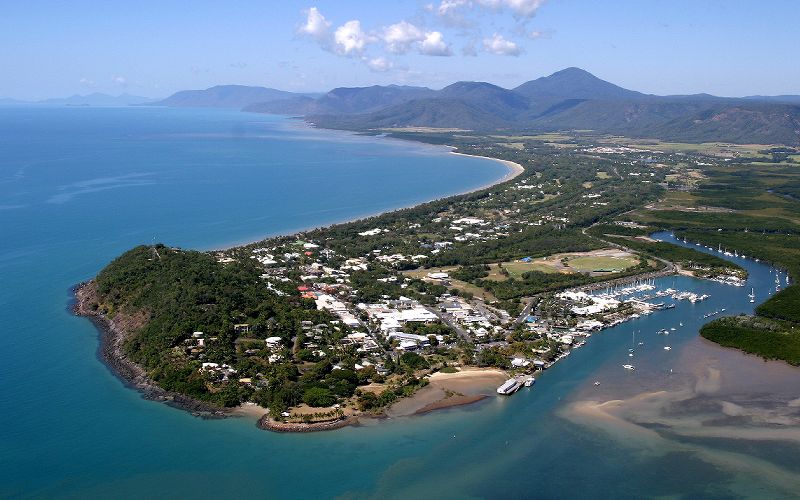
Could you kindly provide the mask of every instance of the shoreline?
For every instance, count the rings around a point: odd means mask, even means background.
[[[204,252],[223,251],[256,243],[269,239],[289,236],[334,226],[362,221],[390,213],[413,208],[426,204],[475,193],[504,183],[512,180],[524,173],[525,169],[522,165],[513,161],[490,157],[457,152],[455,146],[441,146],[450,150],[446,154],[480,159],[498,162],[508,169],[507,173],[498,179],[468,190],[450,194],[418,202],[411,205],[403,205],[376,212],[357,215],[346,219],[338,220],[316,226],[310,226],[288,231],[269,234],[253,239],[246,239],[233,243],[228,243],[199,250]],[[407,140],[418,145],[435,146],[419,141]],[[335,129],[317,129],[315,130],[338,131]]]
[[[239,406],[235,408],[219,408],[183,395],[165,390],[148,377],[144,369],[125,355],[122,345],[128,333],[119,321],[112,320],[91,307],[97,304],[93,279],[75,285],[73,292],[74,303],[70,307],[72,314],[90,319],[98,331],[97,358],[126,386],[139,392],[145,400],[162,402],[174,408],[186,411],[195,416],[203,418],[217,418],[257,416]],[[450,149],[447,154],[499,162],[508,170],[505,175],[484,185],[465,191],[451,194],[409,205],[360,216],[322,226],[291,231],[284,234],[276,234],[204,251],[226,250],[276,237],[287,236],[334,225],[345,224],[384,215],[391,212],[413,208],[423,204],[478,192],[512,180],[526,171],[523,166],[513,161],[458,152],[451,146],[444,146]],[[257,420],[258,428],[281,432],[308,432],[330,430],[356,424],[359,416],[347,417],[336,421],[313,424],[286,424],[274,421],[266,413]],[[441,409],[465,405],[481,401],[489,396],[483,395],[450,394],[419,409],[413,414],[422,414]],[[426,143],[411,141],[420,144]]]
[[[186,411],[197,417],[211,419],[225,418],[231,415],[230,410],[217,407],[181,394],[165,390],[148,377],[144,369],[125,355],[122,345],[128,333],[123,324],[124,320],[116,321],[110,319],[92,307],[96,302],[96,293],[93,280],[78,284],[74,289],[74,302],[71,306],[71,310],[74,315],[89,319],[98,331],[99,342],[96,354],[98,359],[127,387],[136,390],[146,400],[160,402],[177,409]]]
[[[478,155],[474,155],[465,153],[457,152],[455,147],[448,146],[451,150],[449,154],[458,156],[476,158],[490,160],[500,163],[510,170],[508,173],[500,179],[482,186],[475,189],[454,195],[452,196],[457,196],[474,193],[514,179],[525,171],[524,167],[518,163],[508,160]]]

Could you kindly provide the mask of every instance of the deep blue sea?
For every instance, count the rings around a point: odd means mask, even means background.
[[[108,261],[135,244],[157,242],[206,250],[370,214],[476,188],[506,175],[506,168],[492,161],[449,155],[444,148],[312,129],[290,119],[220,110],[124,108],[0,108],[0,469],[0,497],[158,498],[327,498],[331,497],[428,498],[560,498],[670,496],[777,496],[790,491],[800,470],[798,446],[765,438],[744,441],[690,431],[729,396],[739,404],[761,389],[725,391],[733,369],[754,370],[765,365],[772,393],[796,386],[797,370],[718,348],[697,338],[704,313],[726,307],[728,313],[753,310],[746,297],[752,284],[760,301],[774,287],[770,267],[739,259],[752,273],[746,290],[684,277],[664,278],[658,284],[712,294],[707,302],[677,307],[594,335],[587,345],[541,376],[535,386],[506,399],[492,398],[473,406],[383,421],[327,433],[276,434],[258,430],[251,419],[203,420],[159,403],[146,401],[115,378],[97,358],[97,332],[89,321],[69,315],[70,287],[96,274]],[[607,421],[575,410],[576,404],[610,399],[627,400],[628,414],[606,427],[592,424]],[[697,372],[710,359],[718,364],[723,381],[715,391],[701,390]],[[622,370],[634,330],[647,344],[636,351],[636,372]],[[650,393],[674,395],[644,408],[635,395]],[[686,404],[685,391],[710,398],[709,406]],[[684,323],[667,339],[656,330]],[[652,408],[668,409],[666,417]]]

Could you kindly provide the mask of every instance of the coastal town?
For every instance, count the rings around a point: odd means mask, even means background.
[[[654,285],[657,277],[678,273],[717,280],[734,286],[743,284],[744,270],[724,259],[651,239],[652,228],[624,215],[643,203],[663,203],[665,187],[690,189],[697,177],[686,156],[639,149],[587,146],[570,151],[534,140],[522,147],[501,142],[460,144],[469,153],[517,160],[508,179],[486,189],[363,220],[270,239],[208,254],[209,273],[231,272],[246,279],[252,308],[236,306],[228,317],[219,317],[183,324],[170,340],[169,359],[153,352],[155,364],[193,378],[192,397],[241,406],[262,416],[259,425],[272,430],[315,430],[347,425],[359,416],[380,415],[410,396],[438,391],[434,407],[465,404],[486,396],[487,388],[503,396],[535,383],[536,375],[583,346],[592,335],[626,321],[674,307],[677,301],[704,301],[708,296]],[[157,245],[138,254],[148,261],[195,258],[195,253]],[[483,382],[482,395],[470,390],[470,379]],[[259,312],[264,300],[277,303],[266,314]],[[116,307],[98,299],[96,310]],[[278,303],[293,303],[281,314]]]

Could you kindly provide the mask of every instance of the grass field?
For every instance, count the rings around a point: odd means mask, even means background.
[[[512,261],[514,262],[507,262],[503,263],[503,267],[507,270],[510,276],[518,279],[522,279],[522,275],[527,272],[533,271],[537,271],[545,273],[556,273],[560,271],[550,264],[536,261],[526,262]]]
[[[568,260],[569,267],[581,272],[591,272],[599,269],[608,270],[621,271],[637,265],[640,261],[635,257],[591,256],[573,258]]]
[[[610,175],[605,171],[598,171],[596,175],[598,179],[609,179],[610,177]]]

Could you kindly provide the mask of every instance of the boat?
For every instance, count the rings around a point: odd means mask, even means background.
[[[524,382],[524,386],[526,387],[530,387],[535,383],[535,379],[533,376],[529,376]]]
[[[671,350],[671,347],[669,346],[664,346],[664,350],[669,351]]]
[[[750,304],[751,303],[754,303],[755,296],[754,292],[754,288],[751,288],[751,291],[749,295],[748,295]]]
[[[600,384],[600,382],[599,381],[595,381],[594,384],[595,386],[599,386]]]
[[[510,395],[516,392],[521,386],[518,380],[514,378],[510,378],[500,386],[496,389],[497,393],[503,395]]]
[[[624,364],[626,365],[622,365],[623,368],[627,370],[631,370],[631,371],[635,370],[635,366],[628,364]]]

